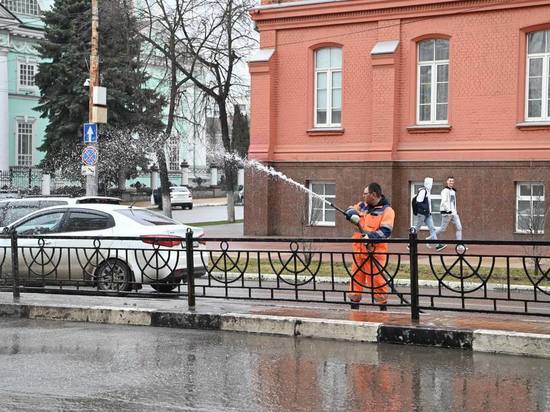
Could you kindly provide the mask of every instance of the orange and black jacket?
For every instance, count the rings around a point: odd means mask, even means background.
[[[376,206],[371,206],[364,202],[360,202],[352,206],[358,213],[360,217],[359,225],[360,225],[364,233],[366,233],[370,239],[380,239],[389,238],[393,230],[395,215],[394,211],[385,197],[383,195],[380,201]]]

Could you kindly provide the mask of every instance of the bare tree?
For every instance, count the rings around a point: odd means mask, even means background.
[[[188,81],[195,85],[202,93],[214,102],[218,109],[220,130],[225,153],[234,153],[229,124],[229,109],[246,86],[238,71],[246,56],[257,44],[248,10],[255,4],[250,0],[144,0],[145,7],[141,10],[141,21],[148,24],[146,31],[143,27],[140,33],[153,49],[165,57],[171,71],[171,83],[167,131],[172,129],[174,111],[170,101],[175,101],[178,90]],[[235,219],[234,204],[234,194],[237,178],[237,165],[223,156],[226,190],[228,202],[228,220],[232,223]]]

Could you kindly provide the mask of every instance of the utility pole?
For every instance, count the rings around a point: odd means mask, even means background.
[[[91,0],[92,21],[91,30],[91,52],[90,56],[89,87],[89,122],[93,124],[96,120],[94,117],[94,102],[93,95],[94,87],[99,86],[99,60],[98,56],[99,42],[98,28],[99,24],[98,0]],[[86,175],[86,196],[96,196],[98,193],[98,188],[97,167],[96,172],[92,175]]]

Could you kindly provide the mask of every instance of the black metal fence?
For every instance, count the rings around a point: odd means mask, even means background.
[[[17,192],[19,191],[40,193],[42,182],[42,170],[39,168],[19,166],[12,166],[6,171],[0,171],[0,190]]]
[[[361,298],[360,305],[410,311],[412,319],[418,319],[422,312],[439,310],[550,316],[550,241],[528,242],[480,241],[450,242],[444,251],[437,253],[430,242],[418,240],[413,232],[408,239],[390,239],[388,251],[381,250],[377,241],[341,239],[247,238],[194,238],[190,231],[186,239],[167,237],[113,237],[19,236],[14,232],[0,237],[0,289],[13,291],[14,297],[29,292],[177,297],[187,297],[189,307],[195,307],[195,299],[206,298],[270,300],[311,303],[315,305],[351,305],[350,298]],[[350,283],[356,286],[350,295]]]

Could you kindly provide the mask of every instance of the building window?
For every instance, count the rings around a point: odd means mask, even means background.
[[[316,127],[337,127],[341,125],[342,105],[342,52],[341,48],[323,48],[315,51],[315,104],[314,123]]]
[[[441,196],[441,192],[444,188],[443,184],[433,183],[432,189],[430,194],[432,210],[432,216],[435,228],[441,227],[441,215],[440,210]],[[410,207],[410,226],[412,227],[414,224],[414,215],[412,211],[412,204],[411,206],[412,199],[418,192],[419,189],[424,186],[422,182],[413,182],[411,185],[411,194],[409,203]],[[420,230],[428,230],[427,226],[422,226]]]
[[[540,182],[521,182],[516,184],[516,232],[534,234],[543,234],[546,216],[544,184]]]
[[[526,120],[545,121],[550,121],[550,30],[546,30],[527,34],[527,59],[526,106]]]
[[[318,182],[310,182],[309,189],[316,195],[310,194],[309,197],[309,224],[315,226],[335,226],[335,210],[329,205],[325,201],[332,203],[335,203],[335,192],[336,186],[334,183]]]
[[[449,41],[444,39],[432,39],[422,41],[418,43],[417,79],[417,124],[444,124],[448,123],[448,83],[449,61]]]
[[[17,166],[25,166],[29,167],[32,166],[32,152],[33,130],[33,122],[17,122]]]
[[[0,2],[8,8],[12,12],[17,14],[36,15],[34,16],[40,15],[40,9],[37,0],[1,0]]]
[[[180,140],[178,134],[170,137],[168,144],[169,171],[179,171],[180,167],[180,146],[179,144]]]
[[[19,63],[19,85],[26,88],[35,87],[35,83],[36,65],[24,63]]]

